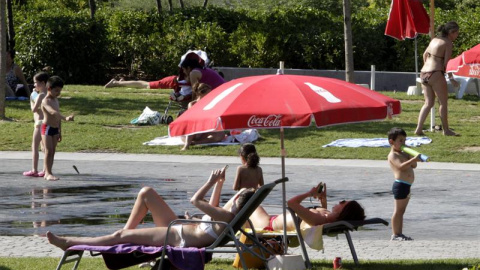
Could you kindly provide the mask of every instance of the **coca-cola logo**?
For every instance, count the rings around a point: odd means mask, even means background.
[[[469,71],[469,75],[478,77],[479,75],[480,77],[480,65],[471,65]]]
[[[256,115],[252,115],[249,119],[247,125],[254,128],[257,127],[280,127],[281,125],[281,121],[282,115],[271,115],[264,117],[257,117]]]

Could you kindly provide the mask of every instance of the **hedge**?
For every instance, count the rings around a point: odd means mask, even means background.
[[[87,11],[76,13],[57,9],[34,14],[20,10],[15,14],[17,60],[24,68],[29,80],[39,70],[46,66],[53,66],[53,72],[65,78],[67,83],[86,84],[103,84],[120,69],[130,78],[150,80],[177,73],[180,56],[189,49],[205,49],[216,66],[251,67],[276,67],[281,59],[288,68],[315,69],[344,69],[343,14],[334,14],[321,10],[306,7],[276,8],[268,11],[256,10],[234,10],[217,7],[201,8],[193,7],[160,14],[153,12],[100,9],[92,21]],[[387,8],[363,8],[353,13],[352,22],[355,70],[368,70],[373,63],[377,70],[396,71],[415,71],[414,40],[399,41],[384,35],[388,12]],[[479,7],[475,10],[463,10],[460,17],[456,11],[436,10],[436,24],[456,19],[462,32],[454,47],[454,56],[479,43],[480,37]],[[419,63],[421,63],[421,55],[429,41],[428,35],[419,35],[418,40]]]

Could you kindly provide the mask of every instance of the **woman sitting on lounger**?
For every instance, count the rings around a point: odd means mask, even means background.
[[[130,243],[140,245],[151,245],[156,246],[163,245],[167,235],[167,228],[170,222],[178,218],[160,195],[151,188],[145,186],[139,193],[129,218],[123,229],[117,231],[112,234],[98,237],[59,237],[50,232],[47,232],[48,242],[64,250],[74,245],[107,246],[126,243]],[[194,205],[199,209],[206,214],[202,220],[213,220],[217,221],[230,222],[254,193],[254,189],[245,189],[239,192],[226,203],[224,207],[219,207],[220,196],[222,187],[225,180],[225,168],[213,170],[208,180],[193,196],[190,201]],[[207,223],[198,223],[192,224],[178,224],[173,226],[168,234],[168,245],[182,247],[205,247],[213,243],[218,237],[224,229],[223,225]],[[153,220],[157,227],[135,229],[146,215],[149,210],[152,214]],[[214,186],[210,202],[204,200],[205,195]]]
[[[296,196],[288,201],[288,205],[297,215],[302,221],[300,225],[301,228],[307,224],[311,226],[315,226],[342,220],[365,220],[365,215],[364,210],[357,201],[342,201],[332,207],[332,211],[327,210],[327,201],[326,197],[327,189],[325,183],[323,190],[319,194],[317,187],[313,187],[310,191]],[[255,228],[267,228],[271,230],[283,230],[283,215],[274,216],[270,216],[262,207],[258,207],[250,218]],[[320,201],[320,206],[316,206],[315,208],[308,208],[301,205],[301,202],[310,196]],[[288,212],[287,217],[287,230],[295,230],[295,226],[291,216]]]

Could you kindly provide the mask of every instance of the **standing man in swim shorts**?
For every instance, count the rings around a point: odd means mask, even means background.
[[[45,148],[44,169],[45,171],[44,178],[49,181],[59,180],[60,179],[52,174],[52,170],[55,152],[57,143],[62,140],[61,131],[61,120],[70,121],[74,120],[73,114],[66,117],[60,114],[58,98],[60,96],[64,83],[60,77],[56,76],[51,76],[47,82],[47,87],[48,93],[42,102],[41,107],[44,117],[41,129],[42,139]]]
[[[391,221],[392,225],[392,232],[391,241],[409,241],[414,240],[410,237],[406,236],[402,233],[403,227],[403,217],[410,198],[410,190],[414,180],[414,171],[413,169],[417,167],[417,160],[420,160],[420,154],[412,158],[406,153],[402,152],[401,147],[405,145],[406,138],[407,136],[405,130],[395,127],[388,132],[388,139],[391,149],[388,157],[388,161],[394,174],[395,180],[392,187],[392,191],[394,196],[394,210]]]

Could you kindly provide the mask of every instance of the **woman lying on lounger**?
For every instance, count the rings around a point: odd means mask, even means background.
[[[139,193],[129,218],[123,229],[117,231],[112,234],[98,237],[63,237],[57,236],[50,232],[46,232],[49,243],[54,245],[64,250],[74,245],[108,246],[117,244],[130,243],[140,245],[151,245],[156,246],[163,245],[167,235],[167,228],[170,222],[178,218],[160,195],[151,188],[145,186]],[[225,168],[212,171],[208,180],[193,196],[190,201],[194,205],[199,209],[206,214],[202,220],[210,220],[230,222],[254,193],[254,189],[244,189],[239,192],[226,203],[224,207],[219,207],[220,196],[222,187],[225,180]],[[205,247],[213,243],[218,237],[224,229],[223,225],[207,223],[200,223],[190,224],[173,225],[168,234],[168,245],[182,247]],[[152,214],[153,220],[157,227],[135,229],[146,215],[149,210]],[[204,200],[205,195],[214,186],[210,202]]]
[[[317,187],[313,187],[310,191],[296,196],[288,201],[288,205],[297,215],[302,221],[299,227],[303,228],[307,224],[311,226],[315,226],[342,220],[365,220],[365,215],[364,210],[357,201],[346,201],[344,200],[333,206],[331,212],[327,208],[327,202],[326,195],[327,191],[326,184],[323,184],[323,191],[318,192]],[[262,207],[258,207],[250,218],[255,228],[266,228],[272,230],[283,230],[283,215],[278,215],[270,216]],[[301,202],[309,197],[312,197],[320,201],[320,205],[313,208],[308,208],[301,205]],[[291,215],[287,212],[287,230],[295,230],[295,226]]]

